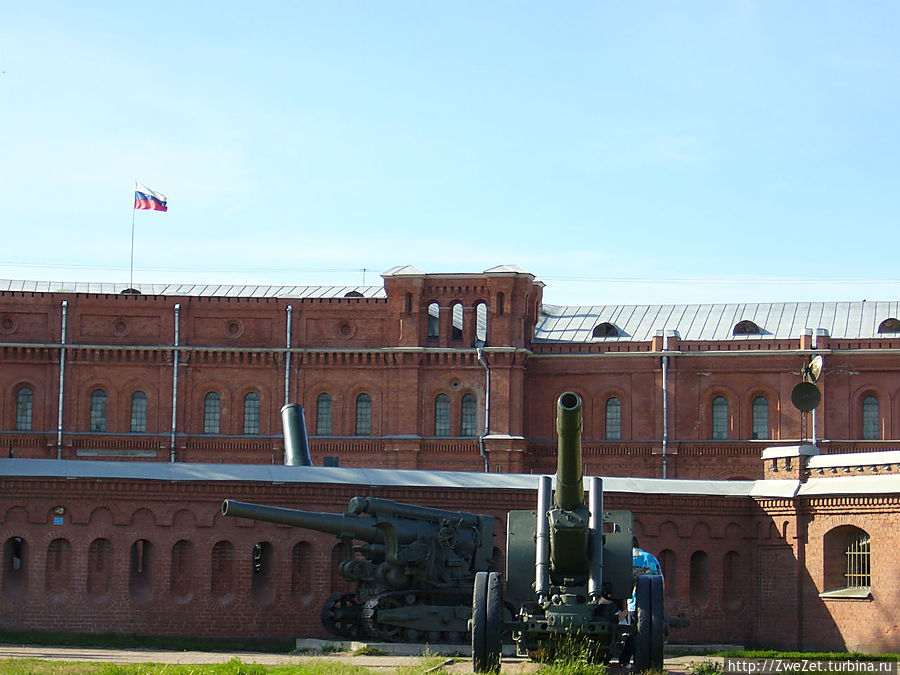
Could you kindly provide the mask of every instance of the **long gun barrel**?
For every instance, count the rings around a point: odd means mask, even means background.
[[[243,502],[234,500],[224,500],[221,513],[226,516],[247,518],[253,520],[269,522],[333,534],[337,536],[350,535],[354,538],[371,543],[384,543],[385,539],[383,529],[377,526],[378,521],[373,518],[360,518],[350,515],[312,512]],[[402,544],[414,541],[421,533],[414,523],[399,522],[392,523],[398,542]]]
[[[557,482],[554,502],[562,510],[575,510],[584,504],[582,453],[581,443],[582,427],[582,398],[574,392],[564,392],[557,401],[558,468],[557,466]]]
[[[446,520],[466,527],[477,527],[480,523],[480,519],[486,517],[466,512],[456,512],[409,504],[400,503],[390,500],[374,497],[355,497],[350,500],[348,510],[352,514],[360,514],[364,513],[392,517],[401,517],[436,522]]]

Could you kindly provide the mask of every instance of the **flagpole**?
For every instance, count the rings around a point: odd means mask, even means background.
[[[133,271],[134,249],[135,216],[135,210],[133,207],[132,212],[131,240],[130,270],[129,290],[134,288],[133,281]],[[137,187],[137,183],[135,180],[135,190]]]

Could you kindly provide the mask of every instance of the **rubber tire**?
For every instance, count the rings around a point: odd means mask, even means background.
[[[501,655],[502,651],[501,638],[503,605],[502,588],[500,573],[490,572],[488,576],[486,600],[485,645],[486,672],[493,673],[499,673],[501,665]]]
[[[664,604],[664,590],[663,577],[659,575],[650,575],[651,595],[650,655],[650,669],[662,671],[664,662],[665,623]]]
[[[633,669],[636,674],[651,669],[652,592],[650,574],[637,577],[634,630],[634,640]]]
[[[487,614],[488,573],[483,571],[476,573],[473,589],[471,639],[473,672],[478,673],[488,673],[488,668],[486,648]]]

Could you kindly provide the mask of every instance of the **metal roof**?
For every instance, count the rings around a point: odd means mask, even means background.
[[[900,316],[900,301],[871,302],[869,301],[842,302],[746,303],[722,304],[647,305],[542,306],[535,332],[535,342],[649,341],[656,333],[673,331],[684,341],[746,341],[776,339],[797,339],[804,329],[824,329],[830,337],[855,339],[880,337],[878,327],[883,320]],[[618,336],[593,338],[593,329],[601,323],[610,323],[618,330]],[[759,334],[733,335],[734,327],[742,321],[751,321],[760,328]]]
[[[539,476],[527,474],[509,474],[439,471],[231,464],[98,461],[88,460],[16,459],[0,458],[0,477],[42,477],[72,479],[109,479],[178,481],[201,481],[289,483],[320,483],[354,485],[365,487],[419,487],[465,489],[506,489],[536,491]],[[806,485],[794,480],[720,481],[611,477],[603,478],[603,492],[626,494],[644,494],[725,497],[760,497],[791,498],[797,495],[806,496],[849,493],[853,491],[875,493],[900,493],[900,475],[889,476],[843,477],[810,480]]]
[[[350,294],[358,294],[366,298],[385,298],[386,294],[383,286],[321,286],[234,284],[135,284],[131,286],[125,283],[30,281],[0,279],[0,291],[23,292],[56,293],[107,294],[117,295],[129,288],[135,289],[143,295],[173,296],[216,297],[307,298],[343,298]]]

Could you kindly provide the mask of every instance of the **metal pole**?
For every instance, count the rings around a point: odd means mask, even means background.
[[[173,382],[172,405],[172,415],[170,445],[170,461],[175,463],[176,441],[177,407],[178,403],[177,394],[178,379],[179,343],[180,313],[181,303],[176,303],[174,307],[174,338],[173,361]]]
[[[284,405],[288,405],[289,401],[290,381],[291,348],[292,322],[292,305],[286,306],[286,341],[285,366]]]
[[[64,380],[65,366],[66,346],[67,308],[67,301],[63,300],[61,304],[61,333],[60,356],[59,388],[58,411],[57,446],[57,459],[62,459],[63,410],[64,402]]]

